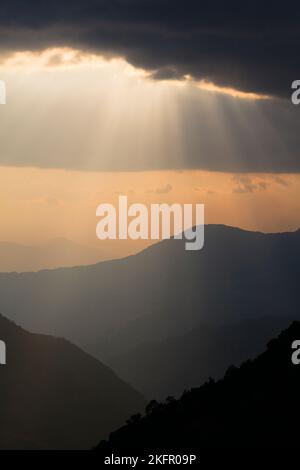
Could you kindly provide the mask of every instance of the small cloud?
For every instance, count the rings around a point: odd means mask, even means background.
[[[165,194],[169,193],[173,188],[172,187],[170,184],[166,184],[164,187],[155,189],[156,190],[150,190],[146,191],[146,193]]]
[[[124,196],[126,195],[131,196],[135,195],[135,191],[132,189],[131,189],[127,191],[115,190],[114,193],[115,195],[120,196]]]
[[[203,193],[210,194],[208,195],[216,194],[216,191],[211,189],[207,189],[199,187],[195,187],[194,190],[194,191]]]
[[[264,181],[258,183],[258,187],[263,190],[266,190],[269,185],[270,184]]]
[[[64,63],[63,58],[61,54],[56,54],[49,57],[49,58],[46,63],[47,66],[52,67],[52,66],[55,67],[60,66]]]
[[[50,197],[46,198],[46,201],[47,205],[52,206],[58,206],[59,204],[59,203],[58,199]]]
[[[232,192],[236,194],[241,194],[250,193],[254,192],[254,188],[256,188],[252,185],[240,185],[234,188],[233,188]]]
[[[289,182],[286,181],[286,180],[279,176],[276,176],[275,178],[275,182],[280,185],[284,187],[288,187],[289,186]]]
[[[57,67],[64,66],[77,65],[81,63],[86,57],[83,53],[77,50],[73,50],[68,48],[54,48],[49,50],[45,54],[45,65],[48,67]]]
[[[263,191],[267,189],[269,185],[270,184],[263,180],[261,181],[255,181],[255,179],[251,179],[249,176],[245,175],[236,175],[232,178],[237,184],[238,185],[233,188],[232,192],[236,194],[254,193],[255,192],[261,190]]]

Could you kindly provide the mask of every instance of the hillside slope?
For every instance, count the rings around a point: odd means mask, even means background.
[[[288,326],[291,321],[284,317],[265,317],[260,319],[244,320],[233,324],[223,325],[202,325],[182,335],[160,340],[145,343],[124,354],[108,359],[107,362],[120,377],[132,384],[149,399],[162,399],[169,395],[178,397],[184,389],[189,389],[202,384],[211,376],[217,379],[221,378],[232,363],[237,366],[249,358],[254,358],[263,351],[267,341]]]
[[[0,315],[0,339],[6,342],[7,354],[7,364],[0,366],[0,449],[76,449],[89,448],[99,440],[99,436],[105,437],[112,428],[122,424],[129,415],[141,409],[145,400],[132,388],[121,380],[108,368],[95,359],[63,339],[28,333]]]

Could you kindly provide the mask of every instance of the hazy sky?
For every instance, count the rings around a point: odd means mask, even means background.
[[[270,11],[255,1],[246,10],[239,8],[240,2],[230,2],[233,9],[199,8],[199,2],[187,2],[189,8],[181,9],[181,3],[150,0],[139,2],[129,0],[125,2],[85,1],[43,4],[34,1],[26,2],[26,8],[12,0],[0,14],[0,76],[7,84],[7,106],[0,106],[0,239],[35,244],[59,235],[95,246],[96,206],[102,202],[116,202],[119,193],[127,194],[131,202],[205,202],[207,223],[223,223],[263,231],[292,230],[300,226],[300,157],[300,107],[290,104],[291,82],[300,77],[299,67],[292,58],[295,38],[299,37],[298,14],[288,15],[276,6]],[[259,6],[260,14],[254,9]]]
[[[97,220],[95,214],[96,208],[101,202],[118,203],[119,194],[127,194],[129,203],[138,202],[147,204],[164,202],[205,203],[206,223],[222,223],[254,230],[275,231],[294,230],[300,226],[300,176],[296,174],[236,174],[220,172],[190,171],[106,172],[86,172],[66,170],[3,167],[0,172],[1,228],[1,240],[9,240],[27,244],[40,244],[50,239],[62,236],[78,242],[103,248],[103,243],[96,239],[95,232]]]

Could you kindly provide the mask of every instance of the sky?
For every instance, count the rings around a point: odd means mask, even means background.
[[[101,202],[117,202],[118,194],[127,194],[130,201],[148,204],[152,202],[204,202],[206,222],[232,225],[252,230],[273,231],[296,230],[300,225],[300,157],[300,107],[291,104],[291,85],[300,75],[297,47],[300,37],[300,14],[295,2],[272,2],[272,6],[258,2],[216,2],[208,4],[194,1],[136,0],[85,0],[48,2],[4,0],[0,10],[0,79],[5,80],[7,89],[7,104],[0,107],[0,239],[27,244],[39,244],[56,237],[65,237],[83,244],[97,246],[95,210]]]

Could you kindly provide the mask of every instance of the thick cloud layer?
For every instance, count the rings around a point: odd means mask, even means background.
[[[219,85],[233,87],[245,91],[282,96],[290,95],[291,82],[300,77],[300,66],[298,46],[300,42],[300,10],[296,2],[226,1],[215,1],[205,2],[194,0],[71,0],[44,2],[37,0],[2,0],[0,12],[0,43],[2,49],[31,49],[55,45],[69,45],[126,57],[132,64],[151,70],[156,78],[170,78],[179,77],[189,74],[198,79],[207,79]]]

